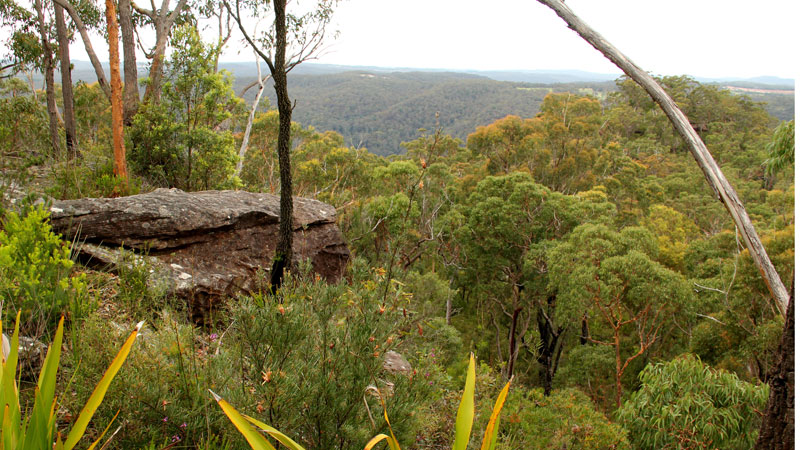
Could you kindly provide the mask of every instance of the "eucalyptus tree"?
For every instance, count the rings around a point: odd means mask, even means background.
[[[334,7],[339,0],[316,0],[314,8],[304,9],[294,2],[295,10],[287,11],[287,0],[223,0],[226,8],[238,26],[246,41],[266,64],[273,79],[279,116],[279,129],[277,143],[280,177],[280,216],[279,237],[271,271],[271,286],[274,291],[281,285],[284,271],[292,262],[293,203],[292,196],[292,176],[290,156],[291,148],[291,120],[293,105],[288,91],[287,76],[292,69],[301,63],[314,57],[322,48],[327,26],[330,22]],[[269,16],[270,25],[264,30],[251,32],[246,29],[249,18],[259,20]]]
[[[64,120],[65,137],[67,153],[70,157],[78,156],[76,122],[74,108],[74,99],[71,72],[71,64],[69,50],[69,45],[70,39],[65,20],[63,7],[54,3],[54,13],[58,42],[58,46],[62,83],[63,112]]]
[[[491,176],[481,180],[460,211],[464,218],[455,234],[464,254],[462,264],[467,268],[466,275],[481,289],[489,303],[487,310],[496,331],[497,352],[499,360],[506,359],[505,376],[509,378],[513,375],[515,363],[523,347],[532,353],[543,367],[542,382],[548,394],[556,371],[568,324],[581,314],[580,309],[573,315],[563,312],[554,291],[547,288],[546,276],[550,269],[545,256],[558,240],[579,224],[597,217],[608,217],[611,207],[602,197],[598,203],[590,196],[583,198],[554,192],[535,182],[529,174],[516,172],[499,178]]]
[[[679,274],[656,262],[658,255],[658,242],[648,230],[638,227],[627,227],[618,232],[603,224],[584,224],[574,229],[567,238],[548,252],[549,276],[550,287],[556,290],[559,302],[573,304],[572,309],[588,311],[593,330],[586,338],[590,343],[611,348],[614,353],[615,367],[614,373],[616,406],[621,406],[623,376],[633,361],[648,354],[663,338],[671,324],[683,322],[682,317],[691,311],[692,293],[687,281]]]
[[[56,103],[56,98],[54,74],[55,61],[54,60],[54,44],[52,41],[52,18],[48,17],[48,11],[45,7],[43,0],[34,0],[34,6],[38,23],[38,27],[41,40],[41,60],[40,65],[45,77],[47,110],[48,110],[51,147],[55,155],[60,152],[59,126],[58,121],[58,111]]]

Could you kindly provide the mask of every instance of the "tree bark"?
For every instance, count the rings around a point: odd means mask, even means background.
[[[292,259],[293,202],[292,193],[292,179],[290,155],[291,147],[291,126],[292,106],[288,91],[286,63],[287,29],[285,12],[286,0],[277,0],[273,3],[275,18],[275,34],[276,38],[274,68],[271,70],[278,104],[279,122],[278,140],[277,145],[281,186],[280,197],[280,215],[279,238],[271,273],[271,285],[274,292],[281,286],[285,269],[291,265]]]
[[[130,126],[139,106],[138,74],[135,51],[134,28],[132,17],[132,11],[131,0],[119,0],[118,4],[119,20],[122,41],[124,82],[123,87],[123,121],[126,126]]]
[[[556,298],[555,295],[549,295],[547,301],[547,310],[544,306],[540,306],[537,316],[537,322],[540,339],[540,345],[537,360],[541,365],[541,373],[540,377],[542,382],[545,396],[549,396],[551,392],[553,382],[558,366],[563,346],[563,335],[564,329],[560,327],[554,328],[552,321],[549,318],[554,310]]]
[[[127,185],[127,172],[125,150],[123,136],[122,86],[119,63],[119,27],[117,21],[116,9],[113,0],[106,0],[106,15],[108,36],[109,52],[109,57],[111,80],[111,88],[112,130],[114,165],[113,169],[114,175],[124,180],[123,182]]]
[[[63,7],[69,14],[81,36],[85,49],[95,71],[99,85],[110,101],[111,95],[111,91],[102,66],[94,50],[86,27],[76,9],[68,0],[52,0],[57,4]]]
[[[41,0],[36,0],[34,6],[37,12],[37,16],[43,50],[43,67],[45,79],[46,101],[49,120],[49,131],[51,146],[55,156],[61,152],[60,144],[58,114],[56,102],[54,71],[53,51],[49,40],[48,27],[44,15],[44,6]]]
[[[74,99],[69,50],[69,38],[66,26],[63,8],[59,4],[54,4],[55,17],[59,48],[61,78],[62,82],[63,113],[67,154],[70,159],[80,156],[80,152],[77,145],[76,122],[74,108]]]
[[[512,314],[509,335],[509,357],[505,375],[506,380],[510,380],[513,376],[514,367],[517,356],[517,336],[516,336],[519,317],[520,312],[523,310],[520,306],[514,309]]]
[[[169,0],[163,0],[160,9],[154,11],[141,8],[132,2],[131,6],[138,12],[149,17],[153,23],[156,35],[156,44],[152,52],[148,57],[152,60],[149,75],[149,82],[145,90],[144,101],[156,104],[160,101],[161,88],[163,81],[163,62],[171,29],[188,0],[180,0],[173,11],[169,11]]]
[[[645,90],[661,108],[665,113],[678,133],[688,145],[692,154],[718,199],[723,202],[731,215],[739,232],[744,236],[746,245],[767,286],[781,311],[785,316],[789,297],[788,293],[764,248],[741,201],[685,115],[661,86],[646,72],[640,68],[585,23],[560,0],[537,0],[541,3],[549,7],[586,41],[598,50]]]
[[[766,413],[762,421],[757,442],[754,448],[758,450],[790,450],[794,448],[794,310],[794,286],[792,282],[792,285],[784,328],[778,350],[778,355],[774,365],[768,376],[769,380],[770,392]]]

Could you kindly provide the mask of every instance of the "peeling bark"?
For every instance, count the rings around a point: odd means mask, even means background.
[[[106,0],[106,15],[108,35],[109,51],[109,58],[111,78],[111,91],[112,127],[113,149],[114,164],[113,171],[115,176],[125,180],[124,183],[127,183],[127,171],[123,132],[122,84],[121,80],[119,64],[119,29],[116,16],[116,9],[113,0]]]

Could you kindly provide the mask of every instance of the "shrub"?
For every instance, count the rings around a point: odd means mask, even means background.
[[[120,383],[112,387],[97,414],[100,421],[110,421],[119,410],[118,419],[123,426],[111,443],[111,448],[145,448],[152,444],[159,449],[178,442],[182,445],[198,448],[212,441],[222,442],[225,438],[225,419],[208,398],[206,388],[230,382],[230,370],[234,363],[222,352],[215,354],[218,343],[201,334],[194,326],[185,322],[169,311],[164,311],[141,336],[141,341],[128,358],[126,370],[119,374]],[[77,412],[82,401],[90,395],[93,381],[99,377],[114,354],[113,341],[126,329],[125,325],[95,314],[84,321],[80,330],[79,348],[73,351],[68,376],[72,377],[72,395],[63,396],[63,406],[73,414]]]
[[[554,390],[550,396],[545,396],[540,388],[530,390],[522,388],[513,390],[507,401],[505,409],[506,418],[501,426],[498,449],[550,449],[554,450],[566,448],[573,449],[629,449],[630,445],[624,429],[620,425],[613,423],[599,411],[588,397],[577,389]]]
[[[69,313],[75,318],[83,316],[87,311],[89,296],[84,274],[70,276],[74,265],[69,247],[53,233],[47,220],[49,213],[40,205],[19,214],[13,211],[7,211],[4,220],[4,230],[0,232],[0,299],[6,312],[10,310],[21,313],[21,329],[24,335],[39,336],[53,329],[58,316],[62,313]]]
[[[232,351],[241,356],[235,366],[242,386],[228,384],[226,389],[215,390],[245,412],[291,434],[294,439],[306,448],[329,449],[353,448],[364,443],[377,432],[388,432],[381,418],[383,411],[374,389],[380,390],[393,417],[393,430],[400,440],[413,442],[425,419],[423,407],[434,390],[420,365],[410,373],[388,373],[382,369],[384,352],[397,348],[409,320],[403,313],[403,304],[382,304],[380,282],[369,276],[362,278],[355,273],[353,283],[328,284],[318,279],[308,280],[294,278],[284,283],[277,297],[258,295],[241,300],[233,310],[234,322],[229,339],[237,348]]]
[[[751,449],[755,442],[760,422],[759,410],[766,404],[769,388],[765,385],[755,385],[742,381],[734,374],[711,369],[694,356],[682,356],[667,363],[649,364],[640,374],[642,385],[640,390],[632,394],[617,413],[620,420],[629,431],[634,444],[641,448],[706,448]]]

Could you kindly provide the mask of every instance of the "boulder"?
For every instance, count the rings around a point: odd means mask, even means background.
[[[177,189],[158,189],[149,193],[118,198],[91,198],[54,202],[50,209],[50,221],[54,231],[75,242],[83,262],[93,266],[114,267],[121,261],[121,248],[131,252],[138,258],[147,258],[154,275],[152,283],[162,283],[169,293],[188,299],[192,307],[211,308],[219,299],[258,289],[258,272],[269,273],[277,242],[279,223],[279,197],[274,195],[235,191],[208,191],[187,193]],[[312,270],[331,283],[341,278],[350,254],[341,232],[335,222],[335,208],[319,201],[294,197],[293,263],[310,260]]]
[[[400,354],[392,350],[388,350],[384,356],[383,369],[391,373],[402,373],[406,374],[411,372],[413,369],[410,363]]]

